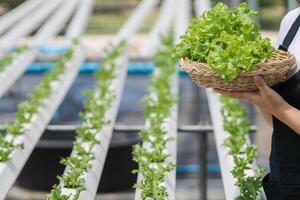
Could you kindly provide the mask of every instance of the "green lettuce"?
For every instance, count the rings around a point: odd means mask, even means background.
[[[181,42],[175,47],[175,56],[181,58],[186,58],[190,60],[204,63],[208,63],[212,70],[220,76],[223,80],[230,81],[235,79],[242,69],[249,72],[253,70],[253,65],[262,62],[271,57],[275,50],[272,46],[270,40],[262,37],[259,31],[260,28],[258,24],[254,22],[253,17],[258,14],[249,8],[248,3],[243,3],[234,9],[232,11],[229,7],[222,3],[218,3],[215,7],[210,10],[203,13],[203,15],[198,18],[192,20],[185,35],[181,36]]]

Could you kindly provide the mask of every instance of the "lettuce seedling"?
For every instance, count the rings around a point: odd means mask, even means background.
[[[84,91],[84,93],[87,97],[87,99],[84,103],[85,112],[80,113],[83,122],[76,128],[76,138],[74,144],[74,149],[71,156],[61,160],[61,164],[65,165],[68,169],[67,173],[62,176],[58,177],[64,187],[71,188],[76,190],[76,194],[72,200],[78,200],[81,191],[85,190],[85,181],[84,176],[91,168],[91,161],[95,159],[95,156],[92,151],[93,147],[101,142],[96,137],[98,133],[100,133],[104,126],[112,123],[106,119],[106,113],[112,107],[112,103],[116,96],[115,91],[111,86],[116,76],[117,65],[116,61],[121,55],[124,44],[123,42],[118,45],[110,47],[106,52],[106,56],[102,64],[102,68],[94,74],[94,77],[96,89],[94,91],[90,90]]]
[[[234,167],[231,172],[233,176],[236,180],[236,185],[239,187],[240,193],[236,198],[236,200],[259,200],[259,195],[261,188],[262,175],[265,169],[259,169],[255,171],[255,175],[251,176],[247,175],[246,171],[252,167],[254,161],[257,156],[257,147],[254,145],[249,145],[247,139],[249,133],[250,127],[250,123],[247,117],[246,111],[238,102],[238,101],[226,96],[222,95],[220,99],[222,104],[221,113],[222,111],[223,123],[224,129],[229,135],[224,142],[224,146],[228,148],[229,154],[233,156],[234,163]]]
[[[144,115],[147,122],[147,129],[141,131],[139,134],[143,141],[143,145],[137,144],[133,146],[133,159],[140,167],[132,172],[142,174],[143,179],[133,186],[141,191],[141,199],[144,200],[151,199],[160,200],[164,200],[168,195],[166,186],[164,184],[166,180],[166,174],[175,168],[175,164],[166,160],[170,156],[166,150],[168,143],[173,140],[166,135],[166,130],[164,130],[164,126],[165,121],[170,115],[170,110],[176,101],[176,97],[171,90],[172,86],[171,77],[176,71],[176,60],[171,55],[174,47],[173,44],[173,37],[170,36],[161,38],[163,44],[161,49],[155,54],[154,59],[155,64],[160,74],[153,74],[148,89],[148,94],[141,100],[144,107]]]
[[[6,69],[7,67],[8,66],[13,63],[13,61],[15,58],[29,48],[26,46],[20,46],[16,48],[14,52],[10,53],[7,54],[2,57],[0,61],[0,73]]]
[[[52,189],[50,194],[47,195],[46,199],[49,200],[70,200],[70,196],[68,195],[63,195],[61,189],[58,185],[54,185]]]
[[[14,123],[5,126],[6,134],[10,135],[11,141],[7,141],[5,137],[1,137],[0,142],[0,162],[8,161],[10,155],[13,151],[18,149],[23,148],[23,144],[14,144],[13,142],[18,136],[22,134],[26,131],[25,129],[27,125],[31,123],[33,116],[37,113],[39,108],[43,106],[43,102],[54,92],[51,86],[52,82],[57,81],[62,73],[64,73],[67,62],[71,60],[73,56],[74,51],[72,47],[58,59],[55,63],[53,70],[45,74],[42,80],[38,85],[34,87],[33,91],[29,94],[27,100],[19,104]],[[28,48],[25,45],[16,49],[16,54],[20,54]],[[6,64],[9,62],[5,60]]]

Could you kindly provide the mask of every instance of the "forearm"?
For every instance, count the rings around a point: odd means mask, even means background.
[[[284,123],[292,129],[299,135],[300,135],[300,110],[297,109],[287,103],[281,106],[277,109],[273,113],[275,117]]]
[[[267,123],[268,125],[272,127],[273,125],[272,114],[261,107],[258,107],[263,117]]]

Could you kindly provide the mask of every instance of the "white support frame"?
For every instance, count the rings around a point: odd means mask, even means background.
[[[27,50],[19,55],[14,59],[12,64],[6,67],[4,71],[0,73],[0,83],[4,83],[0,85],[0,97],[11,87],[20,76],[24,73],[26,69],[36,58],[38,54],[37,49],[36,51],[34,45],[34,48]],[[78,0],[66,1],[63,6],[53,15],[51,17],[41,28],[42,31],[38,32],[35,39],[35,45],[39,45],[46,41],[48,39],[58,34],[63,27],[63,26],[71,16],[72,10],[74,10],[76,4]],[[84,30],[79,30],[82,31]]]
[[[51,17],[44,26],[41,27],[36,34],[33,45],[40,45],[44,43],[48,39],[58,34],[66,24],[67,22],[71,17],[76,7],[76,6],[79,2],[79,0],[70,0],[72,1],[67,0],[69,1],[64,1],[63,3],[58,9]]]
[[[215,138],[218,155],[221,171],[226,200],[232,200],[235,198],[239,191],[238,187],[235,184],[236,181],[232,175],[231,172],[234,166],[233,157],[229,154],[229,150],[225,147],[224,146],[224,142],[227,137],[228,137],[228,133],[223,129],[223,121],[221,113],[221,103],[219,99],[219,95],[211,91],[207,90],[206,93],[208,99],[210,115],[211,116],[212,124],[214,131],[214,136]]]
[[[180,39],[180,35],[184,34],[189,22],[190,18],[190,0],[176,0],[174,5],[174,1],[171,7],[174,13],[176,12],[177,17],[175,27],[175,43],[179,43]],[[176,166],[177,158],[177,132],[178,110],[178,104],[175,104],[170,111],[170,117],[166,121],[164,125],[167,131],[167,136],[175,139],[167,144],[167,151],[170,156],[166,162],[173,162]],[[164,185],[166,186],[168,195],[167,200],[175,200],[176,186],[176,171],[175,169],[170,172],[167,175],[166,181]],[[171,77],[172,87],[172,93],[178,96],[178,90],[179,88],[178,84],[179,78],[177,73]],[[136,188],[135,196],[135,200],[140,200],[140,191]],[[142,176],[139,172],[138,177],[138,182],[142,180]],[[153,73],[156,75],[159,75],[159,71],[155,70]],[[159,35],[160,31],[164,31],[163,29],[159,29],[156,34]],[[143,143],[143,147],[147,148],[146,147]]]
[[[66,37],[70,39],[72,39],[80,36],[85,29],[86,29],[86,25],[89,17],[92,12],[94,3],[94,0],[80,0],[77,7],[76,12],[66,32]]]
[[[34,12],[27,16],[17,24],[3,36],[0,44],[0,48],[9,48],[15,46],[22,37],[32,32],[33,31],[43,23],[55,9],[56,8],[65,0],[53,0],[49,1],[46,1],[37,9]]]
[[[153,8],[157,5],[159,1],[157,0],[142,0],[135,9],[128,20],[126,22],[121,28],[118,32],[112,43],[115,44],[117,44],[126,39],[126,40],[132,35],[137,32],[140,26],[149,14]]]
[[[229,153],[229,149],[224,146],[224,142],[230,135],[224,130],[223,125],[223,120],[222,116],[221,111],[222,106],[220,100],[220,95],[212,91],[207,89],[206,92],[208,100],[210,115],[211,115],[212,125],[214,130],[214,134],[218,155],[223,183],[225,194],[226,200],[231,200],[238,196],[239,192],[239,188],[235,185],[236,181],[231,172],[234,168],[234,162],[233,158]],[[255,175],[255,169],[257,169],[256,162],[254,162],[251,169],[247,169],[246,173],[249,177]],[[246,138],[249,145],[250,143],[250,138]]]
[[[170,116],[166,119],[164,124],[163,125],[164,129],[166,130],[166,134],[168,138],[172,138],[175,139],[167,143],[166,148],[167,154],[170,155],[166,160],[165,163],[169,163],[171,162],[175,164],[176,166],[177,158],[177,133],[178,109],[178,105],[177,103],[171,107],[170,112]],[[176,169],[173,169],[173,170],[166,174],[166,181],[164,184],[167,190],[168,195],[167,200],[175,200],[176,186]],[[177,96],[178,94],[178,76],[177,74],[172,76],[170,82],[172,82],[172,90],[171,88],[172,94],[173,94]],[[135,200],[140,200],[141,198],[141,191],[137,189],[135,191]],[[138,175],[137,182],[141,182],[143,178],[142,174],[138,173]],[[159,70],[156,69],[153,73],[155,76],[159,76]],[[144,144],[143,143],[143,148],[147,148],[148,147]],[[146,120],[145,124],[150,124]]]
[[[180,36],[184,34],[188,26],[189,22],[191,18],[191,1],[189,0],[176,0],[175,5],[176,17],[175,34],[175,42],[176,44],[180,42]]]
[[[96,138],[100,141],[100,144],[95,145],[91,153],[97,158],[91,162],[92,168],[84,175],[85,185],[86,190],[81,192],[79,198],[81,200],[91,200],[95,198],[101,176],[105,162],[113,131],[113,129],[119,108],[127,74],[127,57],[122,56],[117,59],[117,65],[120,66],[116,72],[116,77],[112,83],[116,96],[115,100],[113,102],[111,107],[106,111],[105,116],[106,120],[112,121],[111,123],[104,126],[102,130],[96,134]],[[62,189],[62,194],[67,195],[71,195],[72,199],[76,193],[76,189],[70,189],[66,188],[61,185]],[[67,167],[64,173],[67,174],[69,169]],[[71,153],[74,154],[74,152]]]
[[[202,15],[203,12],[207,10],[211,7],[211,2],[208,0],[194,0],[194,4],[196,15],[198,16]]]
[[[52,93],[49,98],[44,101],[43,105],[39,108],[37,113],[33,117],[30,124],[26,128],[25,132],[17,138],[17,141],[24,144],[24,149],[20,150],[16,150],[10,155],[10,160],[6,162],[0,163],[0,200],[4,199],[8,191],[18,176],[43,132],[53,115],[56,110],[67,93],[78,73],[80,67],[84,60],[84,56],[83,51],[80,46],[76,46],[74,52],[74,56],[72,60],[66,64],[65,72],[61,75],[59,80],[52,83]]]
[[[146,57],[151,57],[156,51],[158,47],[159,49],[160,43],[160,39],[161,35],[165,35],[170,29],[173,21],[174,11],[174,9],[172,9],[173,5],[173,0],[164,0],[161,6],[159,16],[158,16],[154,25],[151,31],[141,52],[141,56]]]
[[[0,88],[0,98],[6,92],[25,71],[27,66],[31,64],[35,59],[37,54],[35,50],[31,49],[32,50],[27,50],[14,58],[12,64],[6,67],[0,74],[0,83],[1,81]]]
[[[178,103],[177,103],[171,107],[170,114],[170,118],[166,119],[166,123],[164,127],[166,128],[168,137],[175,139],[169,142],[168,142],[166,146],[168,154],[171,156],[166,159],[167,162],[171,162],[175,164],[176,166],[177,160],[177,139],[178,119]],[[166,175],[167,179],[165,184],[167,189],[168,195],[168,200],[175,200],[176,192],[176,167]],[[171,77],[172,86],[171,90],[173,95],[178,96],[179,90],[179,77],[176,71],[176,74]]]
[[[20,20],[29,13],[36,9],[43,1],[44,0],[29,0],[27,1],[26,1],[14,9],[3,15],[0,19],[0,34],[4,33],[6,30],[13,26],[16,22]]]
[[[95,146],[93,151],[96,156],[96,160],[91,161],[92,169],[87,172],[84,177],[85,181],[86,190],[81,192],[79,198],[81,200],[91,200],[95,198],[96,193],[100,180],[107,153],[109,147],[114,125],[119,107],[127,74],[127,57],[124,55],[117,59],[118,66],[120,66],[119,70],[117,70],[117,76],[114,80],[112,85],[114,85],[116,90],[116,98],[113,103],[111,108],[106,112],[106,116],[112,123],[106,126],[97,134],[97,138],[102,142]],[[143,22],[154,6],[158,1],[156,0],[143,0],[135,10],[133,16],[130,17],[118,33],[114,40],[114,44],[118,43],[125,39],[128,39],[139,30]],[[71,195],[71,199],[76,194],[76,190],[67,188],[61,185],[62,193],[67,195]],[[64,172],[67,173],[68,169],[67,167]],[[138,20],[135,19],[138,18]]]
[[[175,28],[175,44],[178,44],[180,41],[180,37],[186,30],[188,26],[189,22],[191,18],[191,1],[189,0],[177,0],[178,4],[174,5],[173,4],[174,15],[178,17],[174,24]],[[170,136],[175,138],[175,140],[169,143],[167,148],[170,152],[171,156],[170,157],[171,161],[176,165],[177,161],[177,143],[178,109],[178,103],[171,108],[171,114],[169,123],[170,131]],[[171,200],[175,200],[176,186],[176,169],[172,171],[166,176],[170,178],[171,187],[168,188],[169,198]],[[175,95],[178,96],[179,92],[179,75],[176,71],[176,74],[171,78],[173,85],[172,90]],[[177,5],[181,9],[176,8]]]

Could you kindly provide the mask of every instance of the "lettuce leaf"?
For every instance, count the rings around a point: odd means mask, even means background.
[[[187,58],[191,60],[206,63],[208,63],[212,70],[220,76],[223,80],[230,81],[235,79],[242,69],[249,72],[253,70],[253,65],[262,62],[271,57],[275,50],[272,46],[270,40],[262,37],[259,31],[260,27],[254,22],[253,17],[258,14],[249,8],[248,3],[243,3],[234,9],[232,11],[229,7],[222,3],[218,3],[215,7],[210,10],[203,13],[203,15],[198,18],[192,20],[185,35],[181,36],[181,42],[175,47],[175,56],[181,58]]]

